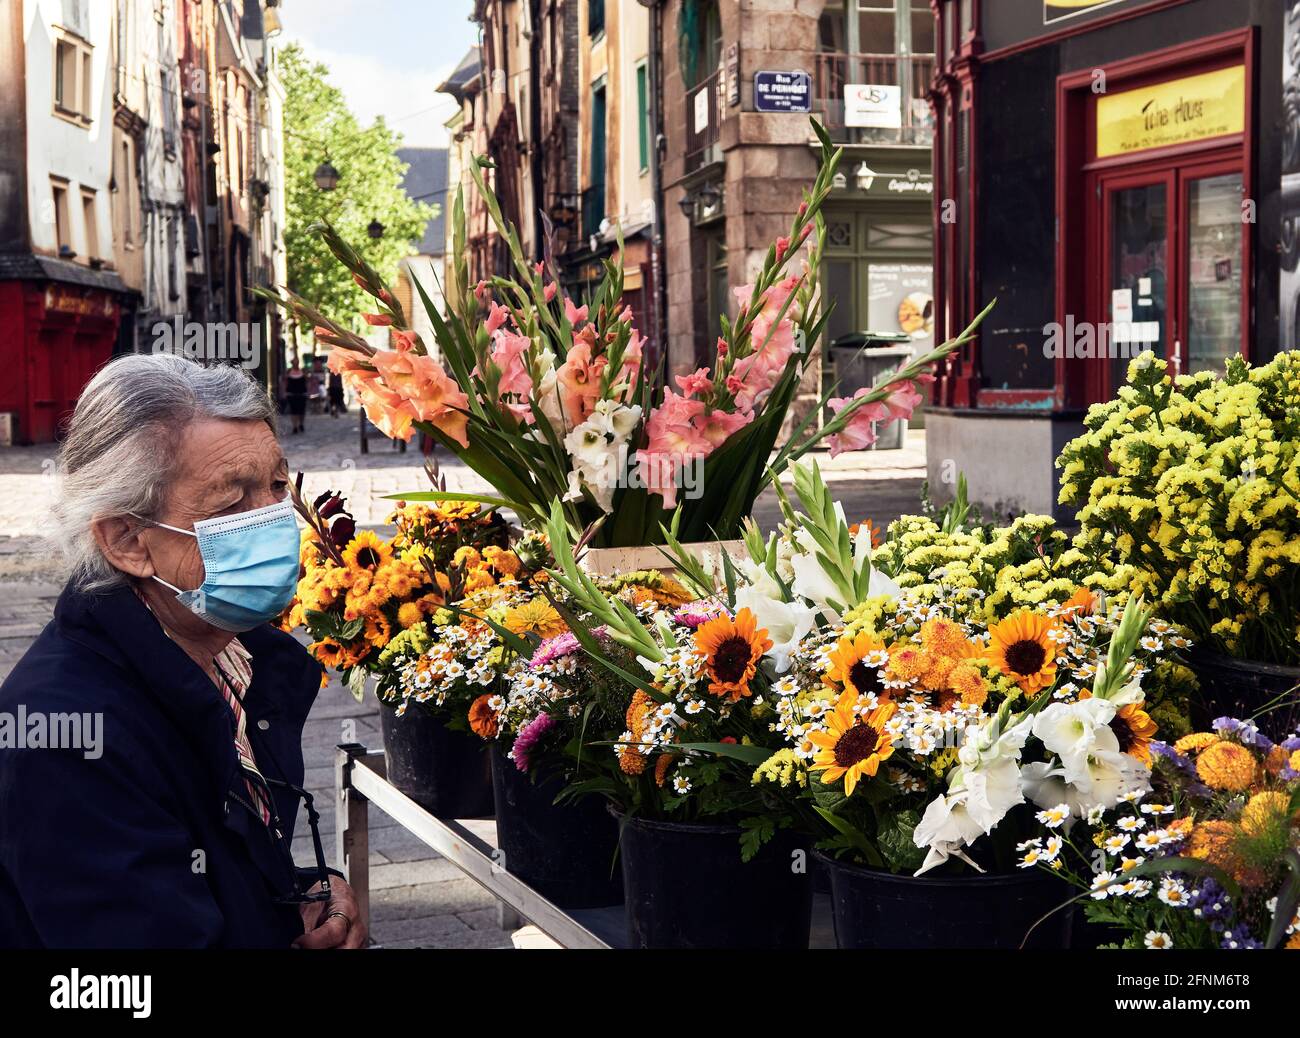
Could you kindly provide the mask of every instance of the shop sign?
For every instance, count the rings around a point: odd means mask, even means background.
[[[1245,67],[1238,65],[1227,68],[1099,97],[1096,103],[1096,155],[1101,158],[1208,139],[1243,132],[1245,123]]]
[[[934,313],[932,293],[932,267],[928,264],[902,263],[870,263],[867,317],[870,330],[881,332],[900,332],[910,335],[920,352],[933,345]]]
[[[103,293],[88,294],[60,284],[50,284],[45,288],[44,301],[45,312],[50,312],[90,316],[115,317],[117,312],[116,304],[110,295]]]
[[[849,127],[902,128],[901,87],[897,85],[881,84],[846,84],[844,88],[845,110],[845,125]]]
[[[738,45],[734,43],[728,46],[725,55],[725,72],[727,99],[728,107],[735,107],[741,103]]]
[[[1048,24],[1103,7],[1107,7],[1122,2],[1122,0],[1044,0],[1044,23]]]
[[[806,71],[756,71],[754,82],[754,109],[759,112],[811,113],[812,78]]]

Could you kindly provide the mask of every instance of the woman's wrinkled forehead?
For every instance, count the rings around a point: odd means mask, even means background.
[[[200,508],[236,491],[260,487],[287,470],[287,463],[275,436],[266,424],[258,421],[235,421],[208,419],[194,422],[186,430],[177,444],[178,462],[174,489],[192,498],[192,506]]]

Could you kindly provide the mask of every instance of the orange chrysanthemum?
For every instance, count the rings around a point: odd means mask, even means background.
[[[979,706],[983,705],[989,693],[988,683],[978,668],[972,664],[964,662],[953,668],[948,678],[950,687],[960,698],[963,704]]]
[[[663,787],[665,783],[668,771],[672,763],[672,755],[666,753],[660,755],[656,761],[654,772],[654,779],[657,787]]]
[[[889,648],[889,660],[886,671],[888,678],[893,681],[907,682],[919,679],[929,670],[932,662],[929,655],[917,646],[907,643],[897,643]]]
[[[990,642],[985,656],[995,668],[1015,681],[1025,693],[1033,695],[1053,684],[1056,680],[1058,645],[1053,637],[1060,629],[1054,618],[1023,608],[1013,613],[990,629]]]
[[[975,648],[969,640],[961,626],[948,619],[941,617],[934,617],[924,622],[920,630],[922,647],[929,652],[958,659],[965,658],[973,654]]]
[[[733,619],[724,613],[698,627],[694,637],[696,651],[705,658],[706,669],[710,679],[709,692],[736,702],[742,697],[752,695],[749,684],[756,671],[758,662],[773,643],[767,636],[767,629],[756,629],[756,620],[749,608],[741,608]]]
[[[888,695],[888,690],[883,687],[879,668],[866,662],[866,657],[884,649],[883,641],[863,631],[852,638],[844,637],[839,640],[829,656],[829,665],[823,676],[827,683],[840,691],[849,690],[860,696],[874,693],[881,696]]]
[[[1096,611],[1098,603],[1098,596],[1092,591],[1085,587],[1079,587],[1061,607],[1062,612],[1068,614],[1080,613],[1085,615],[1089,615]]]
[[[1258,770],[1257,761],[1251,752],[1239,744],[1225,741],[1220,741],[1203,749],[1196,760],[1197,773],[1202,780],[1213,789],[1225,791],[1238,792],[1248,789],[1254,781]]]
[[[1197,732],[1181,737],[1175,744],[1175,751],[1184,754],[1194,754],[1220,741],[1219,737],[1215,733]]]
[[[1231,872],[1236,870],[1237,863],[1233,845],[1236,835],[1236,828],[1231,822],[1224,820],[1208,820],[1194,825],[1186,852],[1189,857],[1205,861]]]
[[[635,693],[625,715],[625,719],[631,743],[624,742],[615,747],[621,771],[629,775],[641,775],[645,770],[647,759],[633,744],[638,743],[644,733],[646,719],[655,704],[652,698],[639,688]]]
[[[469,708],[468,718],[471,730],[482,739],[491,739],[497,737],[498,725],[496,715],[489,704],[490,695],[484,694],[475,699]]]

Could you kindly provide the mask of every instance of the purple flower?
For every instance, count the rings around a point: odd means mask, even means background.
[[[1222,735],[1236,734],[1237,738],[1243,745],[1267,752],[1272,748],[1273,744],[1271,740],[1260,732],[1256,724],[1249,720],[1244,721],[1226,716],[1215,719],[1212,725],[1215,731]]]
[[[551,715],[543,712],[527,724],[516,738],[511,754],[517,769],[521,772],[527,772],[531,765],[530,755],[534,752],[542,738],[556,725]]]
[[[1221,939],[1221,948],[1228,949],[1254,950],[1264,947],[1261,943],[1253,938],[1245,924],[1225,930]]]
[[[1209,923],[1212,929],[1216,931],[1224,930],[1232,916],[1231,900],[1221,886],[1212,878],[1206,878],[1194,889],[1188,903],[1196,917]]]

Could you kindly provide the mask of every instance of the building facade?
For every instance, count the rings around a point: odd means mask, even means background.
[[[1052,460],[1066,441],[1080,432],[1086,407],[1114,396],[1133,354],[1152,348],[1173,373],[1217,369],[1236,352],[1258,362],[1296,344],[1300,207],[1298,16],[1296,0],[1070,0],[943,0],[937,4],[941,43],[936,88],[938,179],[943,204],[936,214],[937,313],[941,333],[955,334],[994,296],[996,308],[937,385],[939,405],[928,418],[930,479],[938,498],[951,489],[945,473],[965,472],[975,499],[991,509],[1054,512],[1058,487]]]
[[[279,0],[8,0],[0,6],[0,318],[7,331],[0,343],[0,363],[9,374],[0,390],[0,441],[45,442],[56,439],[84,384],[115,352],[156,349],[159,327],[173,327],[187,319],[247,326],[242,342],[257,344],[257,352],[204,359],[242,362],[272,380],[278,323],[248,292],[253,285],[284,281],[282,158],[280,151],[282,101],[266,19]]]

